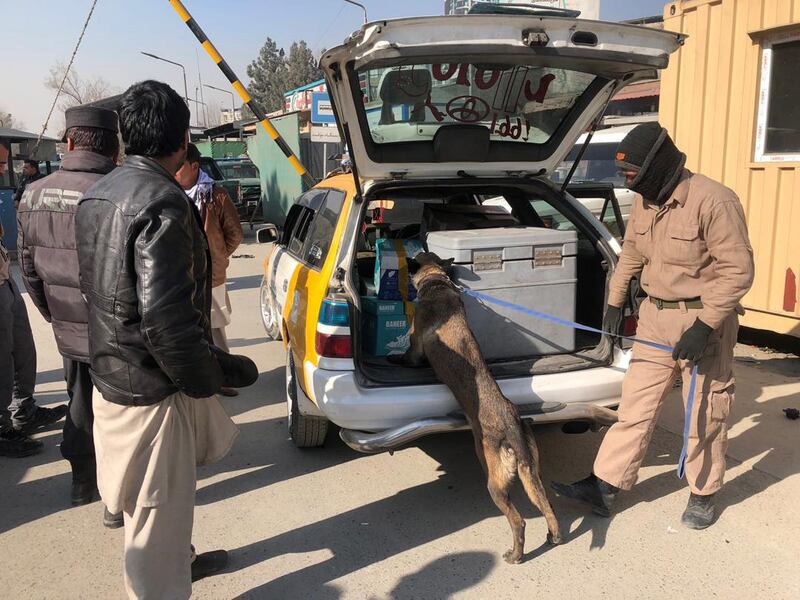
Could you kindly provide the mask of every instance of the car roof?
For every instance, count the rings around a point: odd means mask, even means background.
[[[630,124],[628,125],[617,126],[595,131],[590,144],[613,143],[620,143],[624,137],[638,125],[636,124]],[[585,143],[588,133],[583,133],[575,144],[578,145]]]

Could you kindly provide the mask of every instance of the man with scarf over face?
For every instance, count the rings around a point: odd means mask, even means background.
[[[176,174],[176,179],[199,211],[208,242],[211,256],[212,285],[211,294],[211,313],[210,317],[212,338],[215,345],[224,351],[229,352],[225,327],[231,323],[231,308],[230,301],[226,288],[226,271],[230,257],[240,244],[243,238],[243,232],[237,210],[225,189],[214,182],[200,167],[200,153],[195,144],[188,143],[186,161]],[[234,388],[222,387],[220,393],[227,396],[235,396],[239,393]]]
[[[685,471],[691,494],[681,522],[691,529],[704,529],[713,523],[715,514],[713,497],[723,484],[727,443],[727,419],[734,396],[733,351],[737,336],[741,299],[753,284],[754,264],[742,207],[734,192],[721,184],[684,168],[686,156],[677,149],[666,130],[655,123],[644,123],[633,129],[619,145],[615,159],[630,189],[637,192],[620,259],[611,281],[604,325],[618,330],[630,280],[637,275],[648,297],[641,304],[637,337],[675,348],[672,353],[635,342],[631,362],[624,380],[617,422],[608,430],[595,460],[592,475],[571,485],[553,484],[558,494],[587,504],[597,515],[610,516],[612,503],[620,490],[630,490],[635,483],[663,402],[679,372],[682,377],[685,407],[693,364],[698,370]]]

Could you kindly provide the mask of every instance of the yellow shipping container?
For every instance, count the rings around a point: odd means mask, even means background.
[[[800,307],[797,302],[800,272],[800,0],[686,0],[667,4],[664,11],[665,29],[688,34],[686,44],[673,56],[661,82],[660,122],[669,130],[679,148],[688,154],[687,168],[721,181],[736,192],[744,205],[755,256],[756,276],[753,288],[743,301],[747,312],[741,324],[800,337]]]

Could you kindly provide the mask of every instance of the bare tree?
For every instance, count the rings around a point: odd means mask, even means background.
[[[91,78],[82,78],[73,67],[69,73],[64,83],[58,105],[61,110],[65,110],[70,107],[96,101],[112,95],[115,91],[109,83],[101,77]],[[50,68],[50,73],[45,82],[45,87],[55,92],[59,89],[67,66],[63,62],[58,62]]]
[[[5,111],[4,109],[0,108],[0,128],[9,128],[22,129],[24,128],[24,124],[14,118],[12,114]]]

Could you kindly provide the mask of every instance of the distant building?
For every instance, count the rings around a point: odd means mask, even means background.
[[[324,79],[322,79],[305,85],[284,93],[284,109],[286,112],[297,111],[311,111],[313,92],[324,92],[328,90]]]
[[[237,109],[232,109],[222,108],[220,111],[220,124],[224,124],[231,123],[242,120],[242,112],[241,108]]]
[[[605,112],[603,125],[615,125],[639,122],[646,120],[654,120],[658,118],[661,83],[660,81],[661,71],[658,71],[656,79],[637,82],[626,86],[614,96]],[[658,15],[622,21],[623,23],[664,30],[663,16]]]
[[[474,4],[481,3],[508,4],[531,4],[543,7],[564,8],[581,11],[581,18],[595,20],[599,19],[600,8],[600,0],[445,0],[444,7],[444,14],[449,15],[466,14]]]

